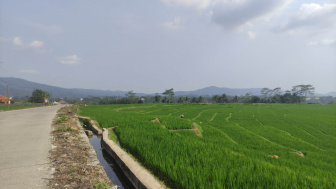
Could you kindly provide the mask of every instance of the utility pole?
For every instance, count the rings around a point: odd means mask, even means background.
[[[33,107],[34,105],[34,96],[35,92],[34,94],[35,88],[32,94],[33,100]]]
[[[53,87],[52,100],[52,105],[54,105],[54,89]]]
[[[8,111],[9,109],[10,100],[9,97],[9,88],[7,84],[7,91],[8,103],[7,101],[8,107]]]

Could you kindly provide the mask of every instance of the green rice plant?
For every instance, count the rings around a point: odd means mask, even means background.
[[[140,105],[105,105],[81,107],[79,111],[81,115],[90,117],[96,120],[101,127],[115,127],[115,132],[122,147],[139,160],[159,178],[164,178],[166,184],[172,188],[336,188],[336,182],[334,178],[336,170],[335,160],[336,154],[335,146],[336,142],[336,105],[312,105],[304,104],[300,105],[286,104],[241,104],[219,105],[165,104],[144,104]],[[202,137],[187,129],[193,129],[193,123],[197,123],[202,131]],[[153,121],[154,117],[158,119],[160,123]],[[278,159],[272,158],[276,154]],[[179,117],[183,114],[184,118]]]
[[[117,143],[118,139],[118,138],[114,131],[113,130],[112,128],[110,131],[109,129],[110,139],[116,143]]]
[[[188,119],[181,118],[178,116],[158,116],[158,120],[159,119],[161,124],[165,126],[166,128],[170,130],[185,129],[191,129],[193,128],[192,123],[192,121]]]

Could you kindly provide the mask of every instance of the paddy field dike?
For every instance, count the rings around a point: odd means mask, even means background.
[[[123,148],[170,188],[336,188],[336,105],[298,104],[135,104],[130,105],[93,105],[80,108],[77,114],[95,119],[100,127],[110,128],[112,140],[118,140],[122,148]]]

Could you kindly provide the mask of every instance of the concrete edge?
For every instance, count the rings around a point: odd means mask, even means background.
[[[85,131],[82,127],[78,119],[76,119],[77,125],[78,128],[79,126],[79,134],[82,139],[82,140],[88,144],[89,144],[89,149],[90,147],[89,151],[91,162],[89,163],[88,161],[87,163],[92,165],[96,165],[100,164],[100,161],[98,160],[96,152],[92,146],[89,141],[89,139],[85,132]]]
[[[91,121],[91,129],[96,133],[99,135],[102,135],[102,130],[95,125],[94,121],[91,120],[90,123]]]
[[[98,135],[102,135],[102,131],[99,127],[95,125],[95,123],[91,118],[82,116],[77,116],[79,120],[80,119],[85,119],[89,120],[90,123],[89,128],[93,131]]]
[[[114,184],[110,178],[108,176],[104,168],[101,164],[99,160],[98,159],[97,154],[93,147],[90,143],[89,138],[85,132],[84,128],[82,127],[78,117],[76,117],[77,127],[79,127],[78,131],[79,131],[80,136],[83,141],[88,144],[89,148],[90,148],[88,154],[89,152],[89,156],[87,160],[87,164],[93,166],[100,166],[103,171],[105,172],[106,178],[110,180],[111,181],[113,185],[112,185],[111,189],[117,189],[118,187],[118,186]]]
[[[115,143],[111,140],[109,138],[109,131],[105,128],[103,128],[103,133],[101,143],[102,147],[112,156],[119,166],[135,188],[140,189],[146,189],[144,188],[153,189],[165,189],[166,187],[162,184],[159,181],[137,162],[132,158]]]
[[[109,131],[105,128],[101,129],[96,126],[91,118],[82,116],[78,116],[78,123],[81,127],[79,119],[88,119],[91,124],[90,128],[96,133],[102,136],[101,145],[109,154],[114,159],[125,175],[130,181],[133,186],[138,189],[165,189],[166,187],[157,180],[156,180],[154,176],[131,157],[115,143],[109,138]]]

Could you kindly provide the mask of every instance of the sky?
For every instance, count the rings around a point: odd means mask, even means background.
[[[314,86],[317,93],[327,93],[336,90],[336,2],[332,0],[210,0],[79,0],[0,0],[0,77],[16,77],[35,82],[67,88],[78,88],[128,91],[132,90],[137,93],[161,93],[173,87],[175,91],[189,91],[211,86],[234,88],[272,88],[280,87],[284,90],[291,90],[293,85],[310,84]]]

